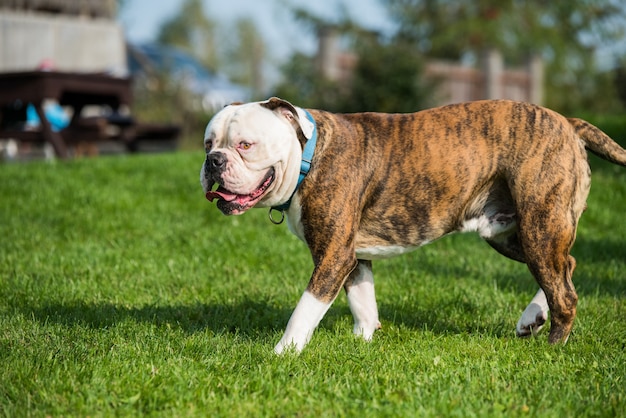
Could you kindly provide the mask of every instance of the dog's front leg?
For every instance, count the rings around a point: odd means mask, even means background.
[[[375,331],[381,328],[379,320],[373,280],[372,265],[371,261],[359,260],[359,264],[349,277],[344,286],[347,296],[349,304],[354,320],[354,327],[353,331],[355,335],[363,337],[366,341],[370,341]]]
[[[274,350],[277,354],[281,354],[287,349],[292,347],[299,353],[309,341],[314,331],[338,294],[345,282],[357,265],[356,259],[353,253],[343,253],[344,257],[331,251],[319,259],[314,255],[315,268],[307,289],[302,296],[288,323],[284,334]]]
[[[274,349],[275,353],[280,354],[287,348],[292,347],[299,353],[309,341],[314,331],[325,314],[331,305],[333,301],[327,302],[319,299],[307,290],[303,294],[294,311],[287,325],[284,335]]]

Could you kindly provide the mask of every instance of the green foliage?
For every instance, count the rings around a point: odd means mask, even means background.
[[[608,135],[624,147],[626,147],[626,119],[623,115],[599,114],[594,115],[583,115],[582,118],[597,126]]]
[[[320,73],[315,59],[298,53],[283,67],[284,81],[276,88],[276,95],[288,100],[292,100],[300,106],[318,108],[336,112],[352,112],[373,111],[394,113],[399,112],[413,112],[430,106],[433,89],[422,82],[420,76],[423,65],[422,56],[410,45],[399,40],[384,42],[377,35],[350,28],[346,35],[354,46],[356,57],[356,64],[349,79],[335,81],[327,79]]]
[[[399,112],[413,112],[430,106],[433,89],[425,85],[421,80],[423,61],[422,55],[410,44],[405,42],[400,38],[383,39],[382,35],[364,29],[347,18],[345,10],[340,11],[340,22],[330,23],[303,9],[295,8],[293,14],[303,25],[319,35],[326,32],[332,32],[345,44],[350,44],[348,55],[354,52],[354,67],[346,69],[347,75],[334,80],[326,78],[320,68],[319,57],[310,57],[298,52],[282,67],[283,82],[277,86],[275,94],[304,107],[319,108],[336,112],[351,112],[374,111],[394,113]]]
[[[283,75],[283,82],[278,85],[275,89],[275,95],[284,99],[290,101],[299,106],[307,108],[320,108],[330,111],[339,112],[343,110],[343,98],[344,94],[339,83],[324,78],[319,72],[314,58],[297,52],[282,68]]]
[[[576,60],[589,60],[590,42],[605,42],[618,41],[624,37],[624,29],[615,23],[626,16],[621,4],[613,0],[577,0],[566,2],[527,1],[511,0],[491,0],[450,2],[446,0],[389,0],[389,10],[400,25],[399,33],[404,38],[411,41],[424,53],[432,57],[456,59],[468,51],[479,51],[486,48],[498,48],[514,63],[523,63],[528,53],[539,50],[553,56],[554,60],[562,64],[568,55],[573,54]]]
[[[224,42],[221,43],[227,46],[223,52],[222,67],[222,71],[229,76],[230,80],[241,85],[250,86],[253,98],[261,98],[264,91],[263,64],[266,53],[266,47],[262,37],[258,30],[254,21],[250,18],[243,18],[235,22],[234,28],[229,30],[230,36],[224,36]]]
[[[486,48],[497,48],[503,53],[508,63],[522,65],[530,53],[539,53],[546,62],[546,105],[563,112],[569,112],[587,109],[597,103],[605,103],[608,97],[615,99],[615,87],[596,76],[595,53],[596,46],[623,43],[625,34],[623,22],[626,17],[626,11],[621,1],[611,0],[534,1],[508,0],[491,0],[450,2],[446,0],[390,0],[388,4],[391,14],[400,23],[399,36],[409,41],[426,56],[457,60],[470,51],[477,55]]]
[[[164,23],[161,27],[156,41],[165,45],[174,46],[186,51],[203,63],[206,67],[214,72],[228,74],[228,78],[234,82],[251,88],[254,97],[260,96],[265,89],[263,75],[263,65],[266,58],[266,49],[264,41],[253,20],[249,18],[242,18],[231,24],[215,21],[206,15],[202,0],[185,0],[179,12]]]
[[[204,132],[207,124],[213,115],[203,110],[201,104],[195,101],[200,99],[189,94],[181,84],[163,74],[153,74],[146,84],[141,86],[135,86],[132,113],[135,118],[145,123],[170,123],[180,125],[182,130],[179,142],[180,149],[201,149]]]
[[[218,69],[219,63],[216,43],[214,42],[217,24],[205,16],[202,0],[187,0],[183,3],[179,14],[172,17],[163,24],[158,35],[157,40],[160,44],[175,46],[187,51],[199,59],[209,68],[214,71]]]
[[[567,346],[548,346],[545,333],[534,339],[515,339],[513,326],[537,288],[525,266],[503,258],[473,235],[453,235],[402,257],[374,263],[382,328],[369,344],[353,337],[350,313],[344,295],[338,298],[301,356],[276,357],[272,352],[313,269],[308,249],[283,227],[270,224],[265,210],[254,210],[240,217],[225,217],[204,199],[197,179],[203,152],[95,158],[64,163],[0,164],[0,363],[0,414],[4,416],[475,416],[620,416],[626,408],[626,272],[623,213],[626,206],[626,169],[597,163],[588,208],[582,219],[573,253],[579,262],[574,278],[580,298],[577,321]]]
[[[614,70],[613,74],[615,78],[615,83],[617,94],[623,106],[626,107],[626,58],[621,60],[620,65]]]
[[[351,83],[349,92],[345,100],[345,107],[348,112],[373,111],[393,113],[398,112],[413,112],[427,107],[432,104],[430,100],[433,90],[425,85],[421,80],[423,61],[422,57],[410,44],[400,41],[393,41],[389,43],[381,43],[377,37],[371,36],[362,36],[355,42],[358,60]]]

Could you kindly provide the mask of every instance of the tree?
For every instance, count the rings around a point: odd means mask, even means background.
[[[523,62],[530,53],[540,53],[547,64],[546,79],[547,105],[563,111],[572,111],[590,101],[588,96],[596,94],[597,83],[594,76],[597,72],[594,59],[595,45],[624,41],[624,20],[626,12],[621,0],[580,0],[558,1],[528,0],[462,0],[454,2],[447,0],[387,0],[390,13],[399,23],[398,36],[413,44],[425,55],[438,58],[457,59],[467,53],[479,54],[485,48],[498,48],[503,54],[508,63],[517,64]],[[600,91],[600,98],[608,93]]]
[[[342,97],[338,83],[334,82],[323,77],[318,70],[315,62],[315,58],[298,52],[294,54],[288,62],[282,67],[283,81],[276,86],[275,91],[275,95],[295,103],[299,106],[313,108],[322,108],[331,111],[344,111],[342,104]]]
[[[378,36],[360,36],[355,48],[357,52],[357,63],[350,83],[349,92],[344,100],[344,107],[346,111],[376,111],[393,113],[398,112],[412,112],[422,109],[431,105],[430,101],[433,91],[422,82],[423,58],[413,46],[401,40],[396,39],[391,42],[382,42]]]
[[[614,71],[614,84],[619,98],[623,106],[626,107],[626,59],[623,59],[621,63]]]
[[[234,29],[216,22],[207,17],[201,0],[186,0],[183,4],[180,12],[162,25],[157,40],[160,43],[177,47],[186,51],[199,60],[209,69],[216,73],[220,72],[228,74],[230,80],[249,87],[255,96],[259,96],[264,90],[263,68],[266,50],[264,42],[252,19],[241,19],[236,21]],[[218,46],[215,42],[218,37],[222,40]]]
[[[200,60],[210,69],[214,71],[218,69],[219,65],[217,49],[214,41],[217,26],[215,22],[208,18],[205,14],[201,0],[185,0],[179,13],[164,23],[160,29],[157,39],[158,42],[167,45],[171,45],[185,50]]]
[[[324,66],[320,61],[321,51],[318,51],[318,56],[308,56],[297,51],[282,68],[283,80],[275,89],[275,94],[281,97],[294,102],[303,107],[320,108],[337,112],[345,111],[345,99],[347,95],[345,82],[331,79],[324,74]],[[324,32],[329,30],[341,36],[349,36],[357,33],[356,28],[345,16],[345,10],[340,10],[338,14],[340,16],[336,22],[329,22],[302,8],[291,8],[295,19],[301,23],[303,28],[308,29],[320,38]]]
[[[345,112],[370,111],[397,112],[406,112],[419,110],[428,106],[431,91],[421,83],[422,56],[413,46],[399,38],[384,39],[380,34],[365,30],[345,17],[336,22],[328,22],[301,9],[296,9],[293,14],[319,36],[330,29],[343,38],[344,43],[351,45],[351,50],[357,55],[351,76],[340,79],[326,77],[317,57],[309,57],[297,52],[283,68],[284,80],[276,89],[276,94],[289,100],[295,100],[300,106],[322,108],[330,111]]]
[[[236,37],[225,37],[225,39],[231,41],[224,52],[225,59],[222,60],[225,69],[233,81],[251,87],[253,97],[258,97],[262,94],[264,89],[263,68],[266,50],[265,43],[256,26],[253,20],[248,18],[244,18],[236,21],[234,30],[229,33],[235,33]]]

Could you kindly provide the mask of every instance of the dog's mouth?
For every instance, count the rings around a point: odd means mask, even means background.
[[[250,194],[238,194],[230,191],[220,185],[216,190],[206,192],[206,199],[212,202],[216,199],[218,199],[217,206],[224,214],[240,214],[251,208],[261,200],[274,180],[274,168],[270,168],[260,185]]]

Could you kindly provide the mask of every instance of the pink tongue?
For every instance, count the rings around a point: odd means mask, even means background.
[[[236,199],[238,196],[237,194],[233,194],[229,192],[225,189],[221,187],[220,186],[217,190],[213,191],[208,191],[205,196],[208,200],[212,202],[215,199],[222,199],[226,201],[230,202]]]

